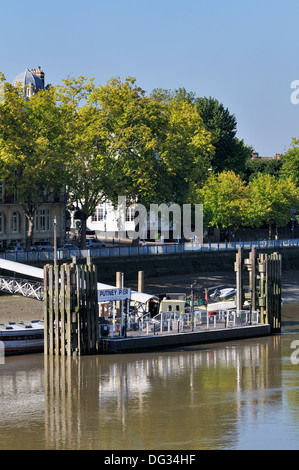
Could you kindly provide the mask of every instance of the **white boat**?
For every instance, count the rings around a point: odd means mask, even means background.
[[[221,302],[216,302],[208,303],[207,305],[197,306],[196,305],[195,310],[199,310],[203,312],[208,311],[210,315],[215,313],[219,311],[229,310],[233,310],[236,309],[236,305],[235,301],[222,301],[224,302],[219,301]]]
[[[7,324],[0,324],[0,338],[2,349],[4,349],[4,355],[10,355],[41,352],[44,350],[44,325],[43,321],[33,321],[26,323],[16,323],[12,322]]]
[[[215,291],[209,296],[214,300],[226,300],[236,295],[236,289],[234,288],[229,288],[217,289],[216,287]]]

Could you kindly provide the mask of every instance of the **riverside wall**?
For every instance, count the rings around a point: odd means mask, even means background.
[[[234,265],[236,254],[235,250],[229,251],[199,252],[147,255],[111,257],[109,258],[93,258],[93,262],[97,265],[98,281],[110,283],[115,281],[115,272],[123,272],[126,280],[135,280],[137,276],[137,271],[144,271],[145,277],[152,278],[156,276],[167,276],[181,274],[186,274],[212,272],[219,273],[234,272]],[[282,253],[282,269],[286,271],[299,269],[299,248],[290,248],[272,249],[257,249],[256,253],[275,252]],[[250,250],[243,250],[244,258],[248,257]]]
[[[97,265],[98,279],[99,282],[108,283],[115,283],[115,272],[123,272],[126,280],[136,280],[138,271],[144,271],[145,277],[151,278],[165,276],[165,277],[179,274],[186,275],[186,274],[211,272],[220,273],[230,273],[234,272],[234,265],[236,254],[236,250],[230,250],[226,251],[213,251],[207,252],[201,251],[177,253],[132,256],[98,257],[93,257],[92,262]],[[286,247],[284,248],[264,248],[256,249],[256,253],[277,252],[282,254],[282,267],[283,271],[299,270],[299,247]],[[45,261],[28,261],[24,263],[40,267],[49,262]],[[250,251],[244,249],[243,253],[244,259],[248,257]],[[77,259],[77,264],[86,263],[86,259]],[[70,262],[70,260],[66,260],[63,262]]]

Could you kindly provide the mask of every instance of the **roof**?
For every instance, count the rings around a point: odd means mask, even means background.
[[[19,82],[23,87],[28,86],[32,86],[34,87],[34,91],[36,92],[41,89],[44,89],[44,85],[42,80],[35,74],[32,72],[27,68],[24,72],[20,73],[15,79],[13,83],[15,87]]]
[[[154,295],[144,293],[131,290],[131,301],[142,303],[146,303],[151,299],[158,299],[158,297]],[[97,283],[97,286],[98,290],[111,289],[115,289],[115,286],[103,284],[101,283]]]

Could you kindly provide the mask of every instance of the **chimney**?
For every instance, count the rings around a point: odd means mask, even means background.
[[[31,72],[38,76],[42,81],[43,82],[43,86],[45,86],[45,75],[43,71],[42,72],[40,65],[37,70],[35,69],[31,69]]]

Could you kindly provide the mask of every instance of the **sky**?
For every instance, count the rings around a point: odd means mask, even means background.
[[[156,88],[174,90],[182,87],[199,97],[210,96],[222,103],[237,119],[237,136],[261,155],[270,156],[287,151],[293,139],[299,137],[299,104],[292,103],[291,96],[299,86],[295,90],[291,88],[292,81],[299,80],[299,30],[298,26],[299,10],[298,0],[139,0],[52,0],[48,2],[26,2],[22,0],[0,2],[0,33],[1,37],[0,70],[9,82],[26,69],[41,67],[46,75],[46,83],[57,84],[67,77],[81,75],[95,79],[95,83],[103,85],[112,77],[135,77],[137,85],[149,93]]]

